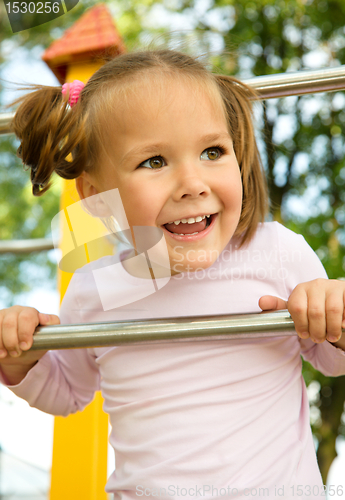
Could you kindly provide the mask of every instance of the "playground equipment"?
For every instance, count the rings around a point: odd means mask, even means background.
[[[94,324],[90,325],[56,326],[37,328],[33,349],[50,349],[120,345],[131,343],[196,341],[222,339],[252,338],[264,336],[295,335],[291,318],[285,310],[274,313],[233,316],[190,318]],[[81,413],[66,418],[57,417],[55,421],[53,461],[50,500],[74,500],[79,497],[85,500],[102,500],[106,498],[105,491],[108,420],[102,409],[102,398],[98,393],[94,401]],[[122,42],[105,7],[100,5],[90,10],[59,40],[46,50],[43,58],[62,84],[77,79],[86,82],[103,63],[102,55],[105,50],[115,56],[125,50]],[[319,70],[311,70],[252,78],[244,82],[257,90],[260,99],[264,99],[345,89],[345,66]],[[8,252],[19,253],[52,249],[54,244],[48,238],[35,241],[12,241],[0,242],[0,253]],[[72,181],[65,181],[61,204],[62,209],[79,200]],[[12,113],[0,114],[0,134],[11,133]],[[71,273],[59,273],[61,297],[67,288]],[[109,34],[107,45],[102,45],[104,36],[97,36],[100,32]],[[94,38],[85,39],[85,33],[94,33]],[[62,247],[66,244],[62,233]],[[108,251],[113,252],[110,245]]]
[[[241,338],[252,338],[276,336],[282,335],[286,336],[297,335],[294,330],[294,324],[287,310],[271,313],[199,317],[184,317],[168,319],[158,319],[146,321],[135,320],[130,322],[126,321],[67,325],[57,325],[37,328],[32,349],[37,350],[41,349],[45,350],[92,347],[119,346],[138,344],[191,341],[202,340],[228,340]]]

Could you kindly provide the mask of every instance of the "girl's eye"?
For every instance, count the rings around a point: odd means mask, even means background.
[[[220,158],[223,152],[222,152],[221,148],[217,147],[213,147],[204,150],[201,155],[201,159],[206,160],[216,160]]]
[[[153,169],[157,169],[162,167],[166,165],[166,164],[163,158],[159,156],[155,157],[153,157],[143,162],[138,166],[141,167],[145,167]]]

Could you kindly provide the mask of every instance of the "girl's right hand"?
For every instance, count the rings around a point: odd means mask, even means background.
[[[10,383],[18,383],[18,378],[22,379],[32,366],[44,355],[46,351],[39,351],[35,350],[27,352],[31,347],[33,343],[33,337],[35,330],[38,325],[46,326],[60,323],[58,316],[44,314],[31,307],[15,306],[6,309],[0,310],[0,363],[2,371]],[[16,382],[11,381],[15,378]]]

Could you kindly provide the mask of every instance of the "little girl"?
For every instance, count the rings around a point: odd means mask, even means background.
[[[28,353],[36,325],[57,324],[60,318],[45,315],[32,308],[16,306],[0,312],[0,361],[2,382],[31,405],[54,415],[67,415],[82,409],[91,401],[96,390],[101,389],[112,426],[110,440],[116,455],[116,469],[105,487],[117,499],[134,499],[138,497],[205,498],[325,498],[324,488],[318,468],[309,421],[308,399],[301,371],[301,355],[323,373],[334,377],[345,373],[344,303],[345,283],[328,280],[319,259],[302,238],[275,222],[264,223],[267,206],[266,187],[253,131],[250,102],[255,92],[232,77],[212,74],[196,60],[171,50],[125,54],[112,60],[95,73],[83,89],[76,81],[67,88],[41,88],[23,98],[14,120],[14,130],[21,142],[18,154],[30,168],[34,195],[47,191],[52,172],[75,181],[81,199],[100,196],[98,205],[105,208],[104,193],[119,193],[130,229],[144,227],[161,231],[164,236],[169,266],[145,267],[137,252],[123,252],[88,265],[79,273],[75,273],[63,301],[60,316],[62,324],[256,312],[261,310],[289,308],[299,336],[221,341],[205,341]],[[111,305],[104,307],[98,284],[98,271],[103,271],[103,293],[111,294]],[[151,282],[155,292],[140,296],[140,289]]]

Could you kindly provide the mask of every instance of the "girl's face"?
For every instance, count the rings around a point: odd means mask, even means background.
[[[118,188],[130,226],[154,226],[163,230],[169,254],[171,273],[190,272],[212,265],[235,232],[241,214],[242,198],[241,176],[220,99],[196,84],[162,78],[159,85],[141,82],[124,102],[118,102],[109,112],[107,136],[104,144],[107,154],[102,158],[101,165],[96,177],[84,173],[79,182],[79,191],[85,196],[112,189]]]

